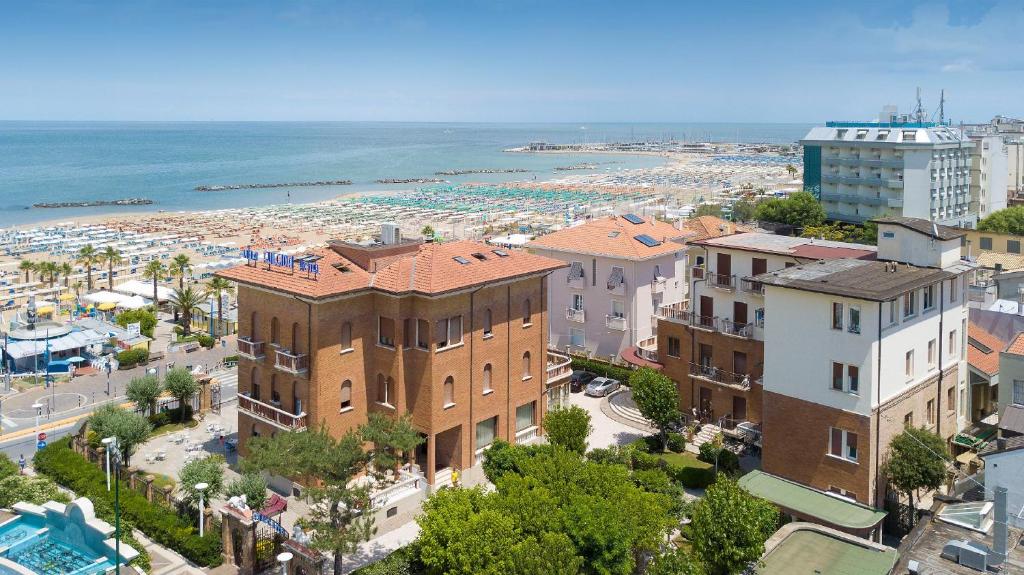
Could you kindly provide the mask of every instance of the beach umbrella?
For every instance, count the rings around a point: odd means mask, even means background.
[[[79,356],[74,356],[67,359],[67,361],[71,363],[78,363],[86,361],[87,360],[83,357]]]
[[[75,299],[76,297],[74,294],[66,293],[59,296],[59,300],[62,301],[70,301]]]
[[[97,308],[102,311],[109,311],[115,309],[116,304],[112,302],[105,302],[98,305]]]

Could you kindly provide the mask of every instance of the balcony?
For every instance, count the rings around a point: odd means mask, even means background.
[[[904,189],[904,179],[888,179],[885,180],[887,187],[894,189]]]
[[[705,272],[705,268],[701,266],[693,266],[691,269],[691,280],[704,280],[706,276]]]
[[[689,300],[684,300],[684,301],[661,305],[657,311],[658,318],[675,319],[683,320],[682,315],[688,312],[689,306]]]
[[[421,492],[426,493],[428,486],[426,479],[418,468],[410,464],[405,464],[398,471],[397,475],[390,470],[385,473],[386,479],[375,485],[371,484],[373,490],[370,496],[370,501],[372,509],[380,509],[387,507],[404,498]]]
[[[719,320],[719,329],[723,334],[744,338],[751,338],[753,335],[753,323],[739,323],[726,320]]]
[[[547,354],[546,371],[546,383],[549,385],[569,377],[572,372],[571,358],[567,355],[548,350]]]
[[[657,343],[657,336],[651,336],[636,343],[637,355],[641,358],[656,363],[658,362]]]
[[[741,278],[741,290],[746,292],[764,296],[764,284],[761,282],[752,280],[751,278]]]
[[[708,365],[702,365],[698,363],[689,363],[689,374],[693,377],[714,383],[725,385],[744,390],[750,389],[751,378],[747,375],[734,373]]]
[[[292,353],[288,350],[280,350],[276,350],[275,363],[275,367],[280,370],[295,375],[300,375],[308,372],[308,355],[304,354]]]
[[[264,342],[260,341],[254,341],[248,337],[239,337],[237,341],[238,347],[238,354],[241,356],[251,360],[259,360],[265,357],[264,346]]]
[[[295,415],[269,404],[253,399],[246,394],[240,393],[237,397],[239,410],[248,414],[255,418],[287,431],[304,431],[307,427],[307,417],[305,413]]]
[[[578,278],[572,278],[568,279],[568,287],[575,289],[582,290],[587,287],[586,280],[583,276]]]
[[[731,290],[735,289],[736,285],[736,276],[723,274],[711,273],[709,276],[709,286],[717,288]]]
[[[606,315],[606,327],[610,329],[615,330],[623,331],[627,329],[627,322],[625,317],[621,316]]]
[[[585,323],[585,313],[583,309],[566,308],[566,320],[568,321],[581,323]]]
[[[515,443],[518,445],[531,444],[539,438],[538,427],[535,425],[516,432],[515,437]]]
[[[665,290],[667,282],[667,279],[663,277],[657,277],[652,281],[651,288],[652,293],[663,293]]]

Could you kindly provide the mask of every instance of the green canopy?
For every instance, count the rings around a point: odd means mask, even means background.
[[[793,515],[831,525],[837,528],[862,531],[872,529],[882,521],[886,513],[868,506],[834,497],[821,491],[769,474],[756,469],[739,479],[739,485],[756,496],[772,502]]]

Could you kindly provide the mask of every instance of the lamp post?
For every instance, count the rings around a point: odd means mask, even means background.
[[[290,552],[283,552],[277,555],[277,560],[281,565],[281,575],[288,575],[287,565],[289,561],[293,558],[293,554]]]
[[[119,493],[119,482],[115,476],[115,498],[115,575],[120,575],[120,565],[121,561],[120,546],[120,516]],[[121,455],[116,437],[103,438],[102,442],[107,448],[108,464],[112,457],[114,464],[114,474],[119,477],[119,468],[121,459]],[[108,466],[108,491],[110,479]]]
[[[31,406],[35,409],[35,430],[37,438],[39,433],[39,420],[41,416],[42,412],[43,404],[38,402],[38,401]],[[38,449],[38,441],[37,443],[37,451]]]
[[[106,483],[107,491],[111,491],[111,471],[110,467],[111,461],[111,452],[116,441],[116,437],[108,437],[101,440],[101,442],[105,448],[105,461]]]
[[[194,487],[199,494],[199,535],[202,539],[204,532],[204,492],[209,486],[206,482],[196,483]]]

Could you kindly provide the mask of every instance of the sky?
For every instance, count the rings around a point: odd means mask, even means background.
[[[996,114],[1024,118],[1024,0],[878,1],[676,1],[442,0],[406,1],[120,0],[0,0],[0,120],[308,120],[558,122],[814,122],[875,117],[884,103],[909,111],[921,86],[926,110],[934,111],[944,87],[947,116],[957,121],[986,121]]]

